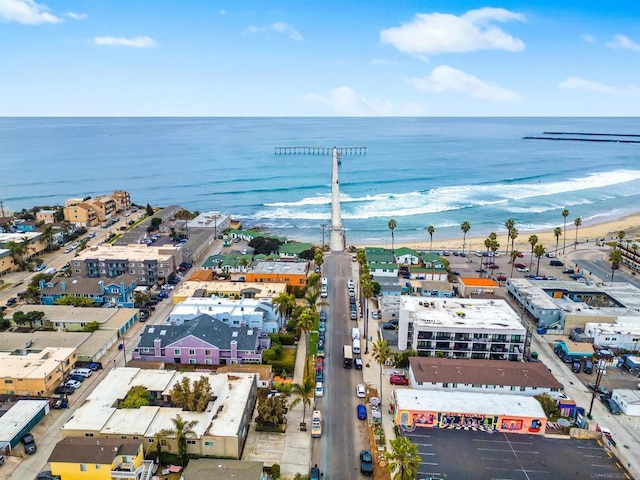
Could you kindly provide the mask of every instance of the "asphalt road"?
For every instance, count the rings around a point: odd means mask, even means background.
[[[317,400],[317,407],[323,412],[324,424],[323,436],[312,444],[311,464],[318,464],[324,475],[323,479],[359,478],[359,453],[361,449],[366,448],[367,440],[366,422],[357,420],[356,406],[359,402],[355,394],[356,384],[363,383],[361,370],[343,368],[342,346],[351,343],[351,328],[356,324],[349,319],[347,281],[351,276],[351,258],[349,254],[333,252],[326,257],[323,275],[329,279],[329,306],[322,307],[328,311],[327,338],[325,369],[324,397]]]

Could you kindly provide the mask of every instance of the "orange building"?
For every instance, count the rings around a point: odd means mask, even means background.
[[[288,286],[297,288],[301,288],[306,285],[306,281],[308,269],[308,262],[284,262],[260,261],[254,267],[247,271],[245,278],[247,282],[268,283],[284,283]]]
[[[495,281],[488,278],[460,277],[458,279],[459,287],[458,289],[460,296],[465,297],[474,294],[493,294],[499,287]]]

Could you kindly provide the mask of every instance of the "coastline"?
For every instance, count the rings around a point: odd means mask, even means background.
[[[610,240],[617,239],[617,233],[622,229],[626,233],[625,238],[632,238],[640,235],[640,211],[614,220],[597,223],[582,225],[578,228],[577,242],[582,243],[601,239]],[[451,250],[463,250],[463,235],[461,230],[459,237],[442,239],[438,238],[436,229],[434,233],[432,246],[429,238],[419,242],[394,242],[394,248],[406,247],[419,250]],[[531,251],[531,245],[528,241],[529,237],[534,234],[538,236],[538,243],[543,244],[547,252],[556,251],[556,239],[551,228],[547,230],[519,232],[514,244],[515,249],[526,254]],[[485,250],[484,242],[487,237],[473,236],[473,223],[466,237],[465,251]],[[574,248],[575,238],[575,226],[572,218],[568,217],[566,228],[566,250]],[[500,246],[498,252],[504,254],[507,249],[507,235],[503,225],[501,232],[497,232]],[[390,230],[387,234],[389,240],[383,244],[366,245],[371,247],[386,248],[391,248],[391,235]],[[562,252],[565,236],[560,236],[558,243],[558,251]],[[560,221],[559,227],[564,230],[563,223]],[[354,244],[358,247],[364,247],[365,245]]]

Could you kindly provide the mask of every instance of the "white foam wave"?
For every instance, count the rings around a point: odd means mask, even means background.
[[[264,207],[290,207],[316,205],[327,205],[331,204],[332,198],[331,194],[318,194],[317,196],[304,198],[298,201],[285,202],[265,203]],[[360,197],[353,197],[344,193],[340,193],[340,202],[343,203],[368,202],[373,202],[387,199],[394,196],[393,194],[388,194],[368,195]]]

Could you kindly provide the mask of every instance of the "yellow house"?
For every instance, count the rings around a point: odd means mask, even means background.
[[[61,480],[94,480],[129,479],[134,480],[150,478],[153,467],[153,461],[145,461],[142,440],[106,438],[67,437],[56,444],[48,460],[52,474],[60,476]]]

